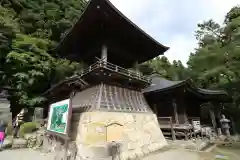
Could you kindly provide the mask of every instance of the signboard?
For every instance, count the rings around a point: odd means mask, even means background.
[[[66,100],[61,101],[50,105],[50,108],[48,120],[47,130],[58,133],[62,134],[67,135],[67,131],[69,123],[69,118],[70,114],[69,114],[71,110],[70,109],[70,99],[66,99]]]
[[[121,141],[123,132],[123,126],[121,124],[115,123],[111,123],[113,124],[110,124],[106,126],[107,136],[107,142],[117,141]]]

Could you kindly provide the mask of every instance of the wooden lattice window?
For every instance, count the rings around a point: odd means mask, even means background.
[[[94,107],[92,106],[97,106],[98,99],[100,92],[99,87],[101,86],[99,85],[92,87],[85,90],[81,92],[77,92],[73,98],[72,103],[73,108],[84,107],[89,106]]]
[[[103,84],[102,93],[101,99],[100,108],[110,109],[110,110],[129,111],[136,111],[145,112],[149,110],[146,102],[142,93],[137,91],[131,90],[124,88],[114,86]]]
[[[132,90],[125,88],[114,86],[103,84],[101,84],[87,89],[81,92],[76,93],[72,101],[73,108],[81,108],[88,107],[94,109],[102,109],[120,111],[128,111],[145,112],[149,111],[149,109],[148,105],[145,100],[143,95],[141,92]]]

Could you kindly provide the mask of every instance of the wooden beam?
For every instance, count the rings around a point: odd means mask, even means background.
[[[172,117],[170,117],[170,121],[171,131],[173,141],[177,140],[176,139],[175,131],[173,127]]]
[[[184,113],[183,114],[184,118],[184,122],[185,124],[189,122],[188,121],[186,110],[186,106],[184,104],[183,107],[184,107],[183,110]]]
[[[172,104],[173,106],[174,116],[176,124],[179,124],[178,111],[176,101],[177,100],[173,99]]]
[[[103,59],[104,62],[107,62],[107,58],[108,56],[107,55],[108,49],[106,45],[104,45],[102,46],[101,59]]]
[[[155,104],[153,104],[153,109],[155,114],[158,115],[157,105]]]
[[[232,124],[232,128],[234,136],[235,135],[237,134],[237,131],[235,123],[233,117],[231,115],[230,120]]]

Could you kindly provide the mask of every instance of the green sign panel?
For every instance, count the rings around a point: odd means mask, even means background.
[[[55,103],[51,105],[50,106],[50,110],[48,119],[48,123],[47,130],[54,132],[60,133],[63,134],[67,134],[67,130],[69,115],[69,110],[70,100],[69,99]]]

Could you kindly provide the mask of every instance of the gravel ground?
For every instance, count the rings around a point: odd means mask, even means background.
[[[0,159],[3,160],[15,160],[19,159],[24,160],[54,160],[53,155],[49,154],[45,154],[40,152],[40,151],[28,149],[20,149],[16,150],[9,150],[1,151],[0,154]],[[199,154],[195,152],[190,152],[178,149],[172,149],[170,150],[169,150],[162,152],[155,153],[144,158],[141,160],[203,160],[203,158],[200,158]]]
[[[53,156],[50,154],[45,154],[38,151],[33,150],[29,149],[19,149],[17,150],[4,150],[0,152],[0,159],[3,160],[19,160],[17,159],[26,160],[53,160]]]
[[[160,152],[146,157],[141,160],[201,160],[198,154],[199,153],[194,152],[190,152],[182,150],[176,149],[171,149],[173,150],[169,150],[164,152]]]

